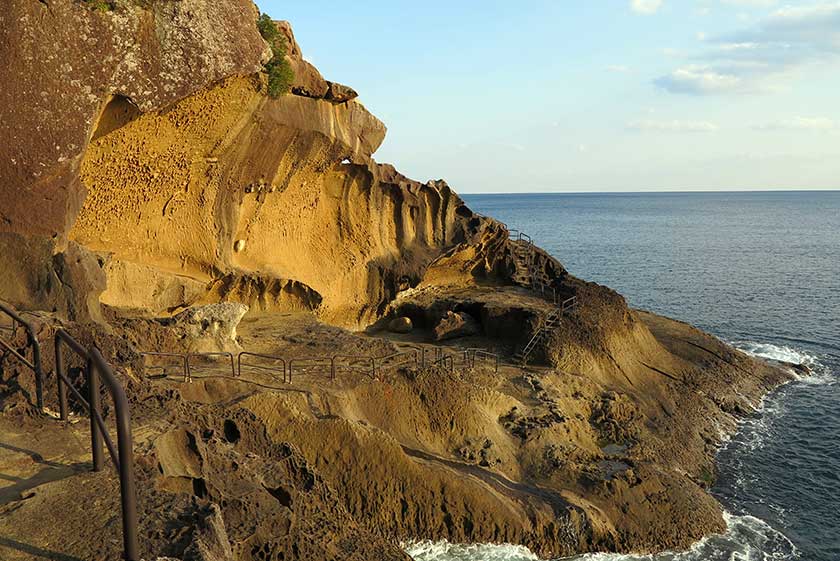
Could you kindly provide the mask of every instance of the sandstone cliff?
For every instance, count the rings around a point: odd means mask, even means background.
[[[385,137],[385,126],[356,101],[351,89],[327,81],[305,61],[287,23],[279,26],[290,42],[289,57],[297,76],[290,95],[269,99],[257,71],[267,51],[254,26],[256,10],[249,0],[220,5],[195,2],[118,3],[114,11],[94,10],[80,2],[14,0],[1,12],[4,63],[0,96],[1,133],[8,140],[0,166],[4,201],[0,231],[4,276],[0,296],[26,307],[48,302],[73,317],[97,319],[96,299],[104,304],[159,313],[202,301],[239,300],[263,310],[319,309],[325,319],[353,326],[377,319],[401,283],[418,283],[427,264],[445,250],[472,237],[482,226],[444,182],[414,182],[370,158]]]

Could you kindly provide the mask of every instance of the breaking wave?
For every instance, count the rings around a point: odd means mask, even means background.
[[[831,375],[830,369],[822,363],[819,356],[803,350],[787,346],[741,340],[731,342],[732,346],[754,357],[806,366],[811,371],[810,375],[804,376],[797,372],[794,372],[797,380],[808,383],[819,384],[832,383],[836,381],[836,377]]]
[[[810,367],[818,362],[816,356],[803,351],[786,346],[782,346],[766,343],[760,343],[749,341],[736,341],[732,344],[737,348],[752,356],[756,357],[802,365]]]
[[[724,516],[728,530],[723,534],[709,535],[684,552],[666,552],[650,555],[599,553],[585,554],[566,559],[565,561],[784,561],[800,559],[799,552],[788,538],[763,521],[753,516],[737,516],[725,512]],[[416,561],[535,561],[540,558],[522,546],[481,544],[475,545],[459,545],[446,542],[434,542],[424,541],[405,545],[405,551]]]
[[[487,544],[472,544],[466,545],[454,544],[444,541],[433,542],[429,541],[420,541],[402,545],[409,556],[416,561],[538,561],[540,558],[524,547],[508,544],[499,545]]]

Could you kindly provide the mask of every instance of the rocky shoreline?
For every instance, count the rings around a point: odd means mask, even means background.
[[[123,324],[108,351],[124,358],[135,423],[143,437],[137,445],[138,464],[146,466],[141,476],[144,542],[150,553],[189,559],[183,544],[207,540],[229,543],[233,555],[205,559],[264,559],[255,551],[284,551],[294,558],[403,558],[399,542],[425,539],[464,543],[510,543],[524,545],[546,559],[590,551],[647,552],[684,549],[706,534],[724,529],[720,506],[707,492],[715,477],[714,454],[723,436],[735,430],[738,417],[789,375],[735,351],[687,325],[638,312],[660,343],[703,365],[679,382],[660,373],[642,379],[640,370],[626,373],[636,386],[644,380],[645,394],[613,382],[608,389],[588,376],[548,367],[482,366],[455,370],[398,368],[380,381],[348,372],[325,384],[322,372],[303,373],[289,386],[254,369],[240,379],[222,378],[224,364],[208,364],[186,385],[175,367],[163,379],[136,357],[132,337],[166,337],[171,331],[164,326],[142,331]],[[403,343],[327,327],[306,314],[246,318],[239,327],[239,343],[250,350],[290,356],[310,356],[329,346],[350,353],[386,354]],[[8,383],[25,381],[26,372],[5,370],[4,420],[49,429],[31,415],[26,390],[10,393]],[[112,478],[71,479],[49,484],[35,495],[45,502],[100,491],[94,483],[115,490]],[[38,536],[33,526],[40,504],[31,499],[18,503],[2,528],[21,538]],[[215,537],[202,537],[201,517],[217,511],[220,519],[208,524]],[[181,530],[174,530],[170,512],[184,511]],[[159,341],[162,347],[175,352],[183,341]],[[93,529],[73,528],[97,543]],[[60,505],[72,512],[81,506],[75,500]],[[72,552],[81,558],[94,552],[83,547]],[[98,332],[89,334],[101,343],[109,338]],[[296,466],[278,471],[278,465],[290,461]],[[185,534],[182,542],[174,541],[172,532]],[[346,548],[339,556],[336,540]]]

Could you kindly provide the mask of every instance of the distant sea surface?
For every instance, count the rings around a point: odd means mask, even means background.
[[[823,192],[779,192],[469,195],[463,197],[472,209],[529,234],[536,243],[558,258],[573,275],[609,286],[624,295],[631,306],[687,321],[754,355],[807,364],[814,372],[768,395],[760,412],[746,420],[717,456],[722,476],[713,491],[727,511],[728,532],[708,537],[686,552],[637,557],[607,554],[580,556],[591,561],[770,561],[840,561],[840,191]],[[411,543],[408,552],[421,561],[516,561],[537,559],[526,550],[511,546],[461,546],[442,543]]]

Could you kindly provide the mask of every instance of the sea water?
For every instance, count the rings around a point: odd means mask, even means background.
[[[768,395],[759,411],[744,421],[738,433],[725,443],[718,456],[721,477],[712,491],[726,509],[727,532],[706,537],[687,551],[645,556],[598,554],[577,557],[591,561],[767,561],[771,560],[840,561],[840,191],[824,192],[740,192],[718,193],[465,195],[464,199],[474,211],[499,219],[512,228],[526,232],[576,276],[610,286],[624,295],[632,306],[687,321],[756,356],[809,365],[814,375],[800,378]],[[537,557],[522,547],[420,542],[406,545],[408,553],[420,561],[531,561]]]

